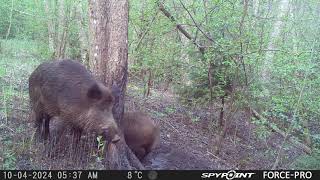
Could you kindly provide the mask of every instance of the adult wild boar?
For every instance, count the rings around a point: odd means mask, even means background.
[[[87,71],[85,67],[76,61],[68,60],[58,60],[43,63],[36,68],[29,78],[29,92],[31,107],[35,116],[35,126],[37,130],[46,141],[49,135],[49,125],[50,119],[54,116],[58,116],[66,125],[70,125],[75,131],[77,139],[80,139],[82,131],[93,132],[103,135],[108,143],[119,141],[118,128],[113,117],[112,110],[114,99],[111,90],[95,80],[93,76]],[[44,123],[43,131],[41,129]]]
[[[159,127],[147,114],[140,112],[125,112],[124,115],[123,119],[121,122],[120,128],[122,129],[126,143],[139,159],[141,160],[153,149],[158,145],[160,137],[160,132]]]

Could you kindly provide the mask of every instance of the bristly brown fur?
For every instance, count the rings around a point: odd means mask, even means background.
[[[82,131],[93,131],[99,134],[106,132],[114,133],[107,136],[114,138],[117,132],[117,126],[113,118],[112,109],[114,99],[112,95],[111,90],[95,80],[93,76],[87,71],[85,67],[76,61],[68,60],[60,60],[58,61],[52,61],[43,63],[36,68],[29,78],[29,92],[32,110],[35,112],[35,126],[37,127],[37,131],[40,132],[40,128],[44,122],[45,126],[42,136],[47,139],[49,132],[49,121],[54,116],[58,116],[66,124],[70,125],[77,130],[80,135]]]
[[[120,126],[124,134],[125,140],[127,144],[140,160],[144,158],[147,154],[159,144],[160,135],[160,131],[159,127],[147,114],[140,112],[126,112],[128,113],[124,113],[124,117],[122,122]]]

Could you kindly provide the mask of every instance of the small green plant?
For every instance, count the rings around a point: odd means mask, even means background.
[[[256,126],[255,130],[254,130],[256,134],[259,139],[266,140],[268,136],[269,136],[271,132],[270,131],[266,126],[267,121],[265,120],[267,119],[252,119],[252,123],[256,125]]]
[[[174,107],[169,107],[171,106],[167,107],[166,106],[165,111],[168,115],[169,114],[175,113],[176,109],[175,111]]]
[[[3,77],[4,76],[6,72],[6,68],[1,65],[3,64],[0,64],[0,77]],[[1,79],[0,78],[0,80],[1,80]],[[1,82],[0,81],[0,83],[1,83]]]
[[[97,147],[97,153],[96,157],[98,162],[99,160],[99,162],[103,160],[104,158],[103,156],[105,147],[105,143],[102,139],[102,136],[98,136],[97,139],[98,146]]]
[[[155,116],[160,118],[165,117],[166,117],[166,114],[161,112],[153,111],[153,114],[155,114]]]
[[[302,169],[315,170],[319,170],[320,168],[320,150],[316,151],[310,155],[303,155],[297,158],[291,166],[291,168],[296,169]]]
[[[191,121],[195,123],[195,122],[199,122],[200,120],[200,118],[196,116],[193,116],[191,119]]]
[[[4,152],[4,156],[3,160],[4,158],[3,162],[4,161],[3,165],[3,169],[13,169],[15,168],[16,160],[15,153],[13,151],[9,150],[7,151]]]

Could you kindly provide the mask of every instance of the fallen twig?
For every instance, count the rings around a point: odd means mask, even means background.
[[[207,153],[217,159],[224,164],[229,167],[233,167],[231,169],[237,170],[239,169],[235,166],[232,166],[229,164],[224,160],[223,160],[217,156],[207,150]]]
[[[172,129],[177,133],[179,133],[179,131],[170,123],[166,121],[162,121],[164,122],[170,126],[171,126]]]
[[[16,108],[7,108],[9,107],[5,108],[6,107],[0,107],[0,109],[8,109],[20,111],[24,112],[28,112],[30,111],[26,109]]]
[[[301,143],[294,139],[294,137],[288,137],[288,141],[300,148],[304,150],[306,153],[311,154],[312,152],[311,148],[302,143]],[[267,126],[279,134],[284,137],[286,137],[286,133],[282,131],[277,127],[275,126],[271,126],[271,125],[267,123]],[[256,111],[254,109],[250,108],[250,111],[255,118],[260,119],[267,119],[261,115]]]
[[[1,128],[6,128],[13,132],[15,131],[9,127],[4,125],[5,124],[1,124],[0,127]]]

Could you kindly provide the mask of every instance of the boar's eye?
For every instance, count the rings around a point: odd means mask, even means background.
[[[111,95],[107,95],[104,101],[105,104],[113,104],[114,100],[114,97]]]
[[[98,85],[96,84],[91,87],[89,89],[87,94],[88,98],[94,99],[98,100],[102,98],[102,93]]]
[[[108,96],[108,94],[99,104],[101,110],[107,110],[111,109],[108,107],[112,107],[114,101],[112,96]]]

